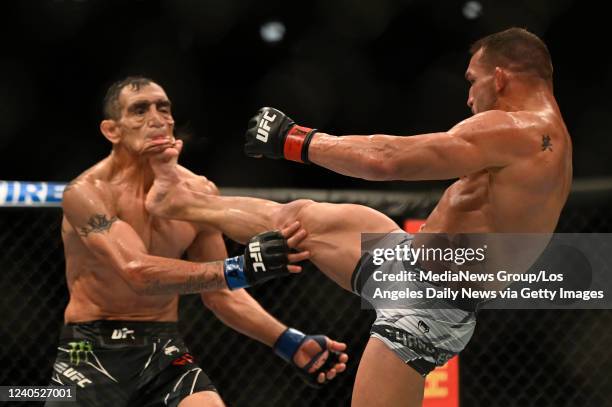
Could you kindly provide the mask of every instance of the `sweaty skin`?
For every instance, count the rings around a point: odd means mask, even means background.
[[[143,204],[146,193],[142,180],[132,176],[116,177],[113,160],[109,157],[86,172],[67,188],[64,205],[66,212],[62,226],[62,237],[64,242],[68,285],[71,296],[65,312],[65,322],[76,322],[103,319],[177,321],[178,292],[197,292],[207,289],[223,289],[225,284],[221,272],[221,263],[193,263],[176,260],[194,244],[200,247],[199,257],[202,261],[224,251],[223,242],[214,230],[204,228],[185,222],[161,219],[144,211]],[[147,260],[151,261],[150,268],[157,266],[162,273],[166,267],[175,264],[197,276],[189,280],[177,276],[176,284],[184,284],[183,289],[162,284],[156,276],[147,277],[139,284],[117,270],[137,270],[137,262],[144,264]],[[117,250],[110,251],[108,247],[88,247],[84,240],[92,241],[89,246],[96,245],[95,239],[101,236],[112,238]],[[85,221],[74,227],[69,220],[77,217],[82,211]],[[91,208],[81,207],[81,200],[91,203]],[[71,199],[76,189],[80,199]],[[213,187],[208,187],[211,193],[215,193]],[[136,295],[135,288],[143,295]],[[73,209],[72,200],[76,201]]]
[[[199,237],[195,247],[201,260],[224,253],[222,242],[212,229],[206,230],[184,222],[163,220],[150,215],[144,210],[143,201],[152,179],[147,156],[156,152],[156,148],[172,141],[174,124],[170,111],[170,103],[160,86],[152,84],[138,92],[130,88],[123,89],[120,99],[122,103],[122,118],[117,122],[106,120],[101,123],[101,130],[114,146],[111,155],[83,173],[65,188],[63,203],[64,215],[62,226],[70,300],[65,312],[66,323],[104,319],[176,321],[178,298],[175,291],[196,292],[205,288],[223,288],[223,282],[219,275],[220,265],[182,262],[177,260]],[[152,274],[144,277],[143,268],[166,268],[173,264],[181,265],[183,273],[195,275],[191,279],[176,275],[176,284],[184,284],[183,290],[169,286],[162,287],[159,278]],[[212,184],[206,186],[215,194]]]
[[[482,49],[473,55],[465,75],[471,85],[467,104],[475,115],[445,132],[406,137],[380,135],[335,137],[321,133],[316,134],[309,147],[309,158],[312,162],[342,174],[372,180],[430,180],[459,178],[445,192],[423,227],[422,232],[438,233],[521,232],[553,232],[570,190],[572,177],[571,140],[552,92],[551,84],[497,68],[493,74],[481,63]]]
[[[423,180],[459,178],[444,193],[438,204],[428,217],[422,231],[430,233],[549,233],[553,232],[570,190],[572,175],[571,142],[552,92],[551,84],[497,68],[492,72],[480,63],[481,49],[471,59],[465,76],[471,84],[468,103],[475,115],[445,132],[406,137],[380,135],[336,137],[317,132],[310,146],[309,160],[342,174],[374,180]],[[360,232],[386,233],[400,229],[394,222],[374,210],[356,205],[334,205],[301,200],[284,205],[269,201],[251,198],[211,196],[195,181],[173,169],[179,152],[168,150],[152,163],[157,178],[147,200],[147,208],[163,217],[208,223],[240,241],[269,227],[279,227],[298,219],[309,234],[299,246],[310,252],[312,262],[344,288],[350,289],[350,278],[359,257]]]
[[[346,290],[351,290],[351,276],[361,255],[361,232],[386,233],[401,231],[398,225],[382,213],[361,205],[319,203],[308,200],[298,200],[284,205],[263,199],[240,197],[227,197],[208,194],[197,180],[181,172],[175,162],[181,149],[169,148],[163,154],[150,161],[156,176],[146,200],[146,209],[161,217],[204,223],[221,230],[235,241],[245,242],[252,233],[282,226],[298,220],[309,233],[298,247],[311,253],[310,259],[320,271]],[[381,342],[371,338],[360,362],[352,398],[352,407],[419,406],[422,399],[424,380],[415,370],[409,368]]]
[[[271,346],[287,327],[270,315],[244,290],[228,291],[223,274],[223,260],[227,255],[221,232],[207,225],[177,220],[163,219],[145,210],[145,198],[153,183],[153,174],[149,161],[169,147],[182,144],[173,137],[174,124],[167,95],[159,85],[152,83],[137,89],[128,86],[122,89],[120,96],[121,114],[120,118],[103,120],[100,126],[102,132],[114,146],[110,155],[83,173],[67,186],[64,192],[62,231],[66,262],[66,273],[70,297],[65,313],[65,323],[71,323],[101,320],[178,321],[178,295],[186,293],[199,293],[204,303],[226,324],[238,331]],[[306,341],[296,354],[293,361],[301,367],[321,350],[314,341]],[[197,181],[199,187],[208,194],[217,195],[218,191],[214,184],[182,167],[177,167],[177,171]],[[305,231],[296,223],[282,230],[290,247],[294,247],[305,237]],[[318,380],[331,379],[346,368],[347,355],[342,354],[338,363],[325,374],[320,372]],[[347,345],[328,339],[328,348],[342,352]],[[289,255],[291,263],[307,258],[306,252]],[[315,371],[326,358],[322,357],[310,371]],[[300,272],[299,266],[289,265],[289,271]],[[189,261],[180,260],[185,252]]]
[[[341,174],[372,180],[411,180],[458,179],[447,189],[421,231],[432,233],[552,233],[569,193],[572,178],[571,141],[552,92],[553,84],[496,67],[493,71],[481,63],[482,49],[473,55],[465,76],[471,84],[468,103],[475,115],[445,132],[406,137],[380,135],[335,137],[321,133],[315,135],[309,147],[309,160]],[[176,162],[180,149],[170,148],[151,162],[156,178],[146,201],[147,210],[162,217],[205,223],[221,230],[235,240],[244,241],[251,235],[271,227],[281,227],[297,219],[309,234],[298,246],[311,252],[311,260],[319,269],[343,288],[350,290],[350,278],[361,255],[361,233],[387,233],[401,230],[397,224],[381,213],[361,205],[316,203],[305,199],[283,205],[262,199],[209,195],[196,180],[179,172]],[[362,357],[353,391],[352,407],[421,406],[423,394],[424,379],[404,363],[376,338],[371,338]]]

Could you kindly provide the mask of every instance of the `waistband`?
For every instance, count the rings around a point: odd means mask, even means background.
[[[368,249],[364,248],[364,242],[366,247],[373,245],[376,248],[390,248],[407,242],[411,242],[414,236],[401,230],[397,230],[397,232],[392,232],[382,236],[379,234],[372,234],[376,237],[370,239],[366,242],[362,241],[362,250],[363,254],[358,261],[351,276],[351,289],[355,294],[360,295],[363,285],[379,266],[376,266],[373,261],[373,256]]]
[[[180,337],[177,322],[139,321],[104,320],[91,321],[76,323],[69,323],[63,326],[60,335],[60,340],[85,339],[95,342],[107,342],[111,340],[118,342],[141,342],[145,339],[155,337],[176,336]]]

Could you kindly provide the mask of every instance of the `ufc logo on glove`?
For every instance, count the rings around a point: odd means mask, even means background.
[[[258,125],[257,135],[256,138],[261,141],[265,143],[269,140],[268,139],[270,129],[269,124],[275,120],[277,115],[275,114],[271,116],[268,115],[269,112],[265,112],[261,120]]]
[[[266,272],[266,269],[262,260],[260,245],[258,241],[257,242],[253,242],[249,244],[249,246],[250,256],[253,261],[253,269],[255,272],[260,271]],[[260,270],[257,269],[260,268]]]

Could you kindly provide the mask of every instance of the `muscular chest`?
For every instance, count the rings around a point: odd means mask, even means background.
[[[144,201],[136,200],[128,197],[118,199],[117,213],[119,218],[130,225],[142,240],[150,254],[175,258],[181,256],[184,251],[188,248],[195,238],[196,232],[193,226],[185,222],[164,219],[153,216],[148,213],[144,206]]]

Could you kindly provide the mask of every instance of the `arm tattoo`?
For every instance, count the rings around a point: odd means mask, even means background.
[[[114,222],[119,219],[115,216],[110,219],[108,219],[106,215],[102,214],[95,214],[90,217],[88,221],[86,226],[78,228],[79,234],[85,237],[92,233],[102,233],[109,230]]]
[[[214,263],[205,264],[205,268],[202,274],[197,276],[188,276],[184,282],[174,283],[163,283],[158,279],[150,280],[142,292],[146,295],[157,295],[186,294],[199,293],[205,290],[217,290],[227,287],[222,273],[215,272],[215,268],[220,268]]]
[[[553,151],[552,148],[551,138],[550,136],[545,134],[545,135],[542,136],[542,147],[541,145],[542,150],[540,151],[550,150],[548,151]]]

